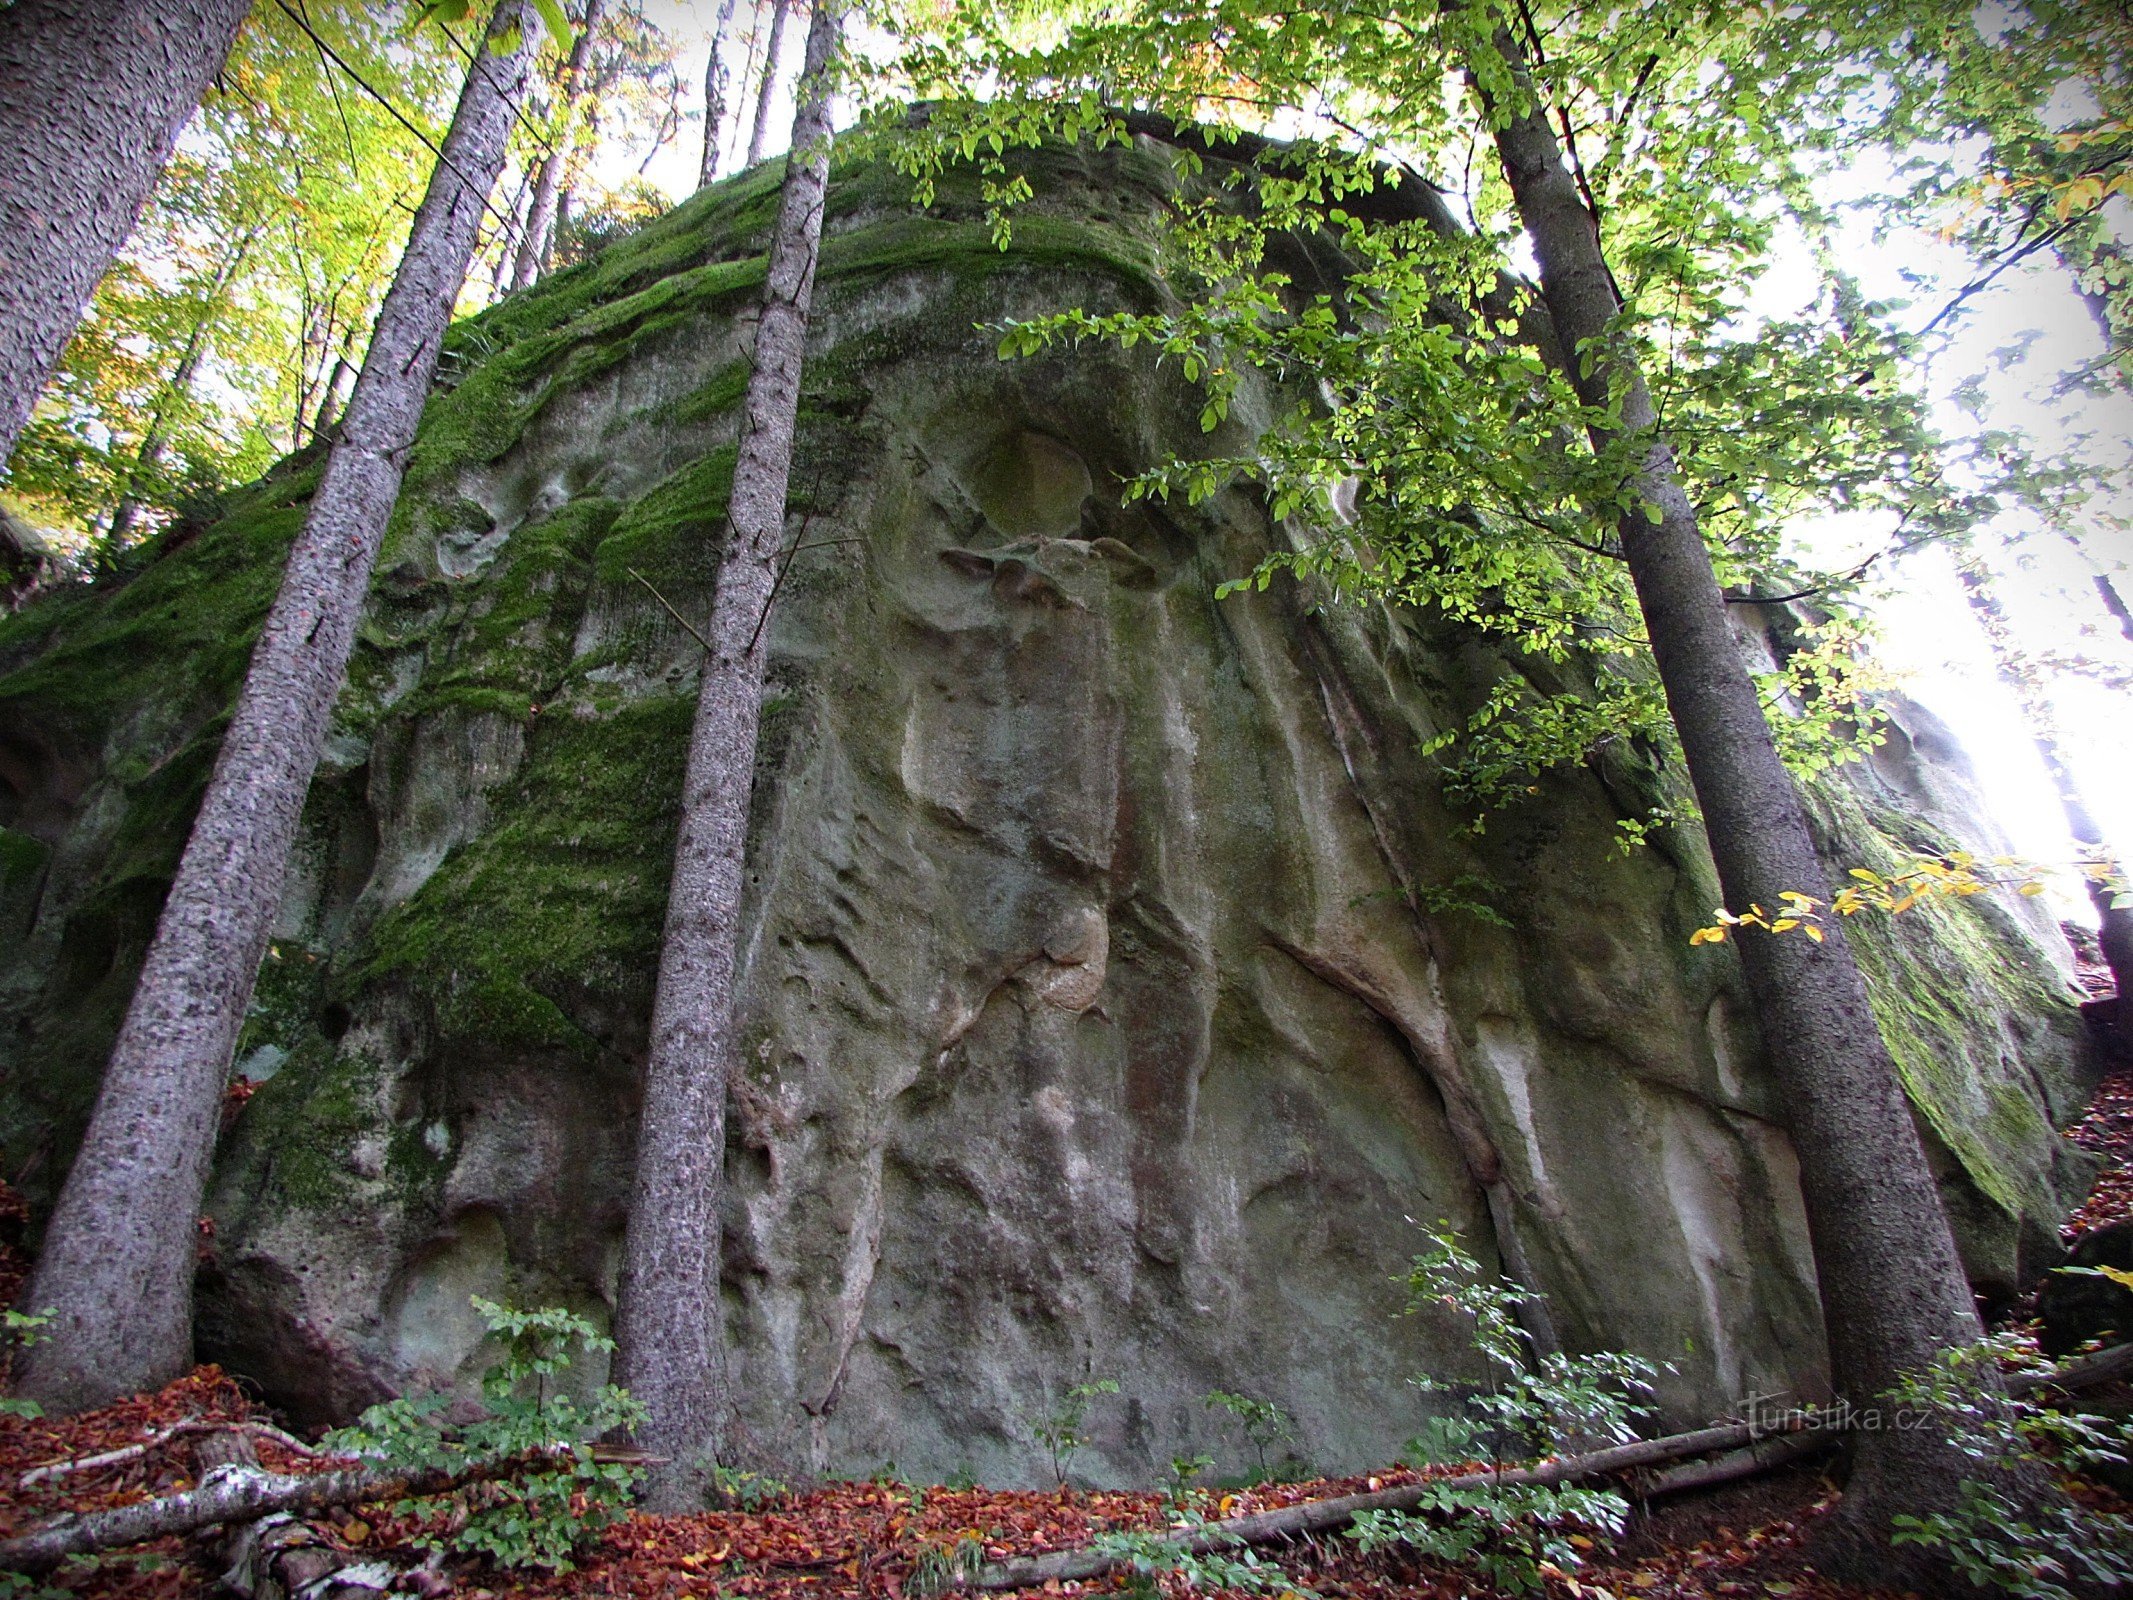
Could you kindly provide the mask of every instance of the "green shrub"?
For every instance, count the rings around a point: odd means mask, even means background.
[[[1900,1423],[1919,1419],[1941,1429],[1978,1467],[1978,1477],[1963,1479],[1954,1510],[1895,1517],[1891,1543],[1938,1550],[1976,1586],[1996,1588],[2029,1600],[2063,1600],[2133,1582],[2133,1517],[2079,1507],[2065,1499],[2038,1501],[2025,1487],[2059,1473],[2115,1465],[2133,1457],[2133,1423],[2052,1410],[2026,1399],[2009,1399],[1983,1380],[1992,1369],[2043,1366],[2019,1339],[2003,1335],[1943,1353],[1932,1370],[1906,1379],[1891,1395]],[[1924,1417],[1905,1419],[1907,1409]]]
[[[1073,1455],[1089,1441],[1084,1430],[1089,1403],[1098,1396],[1119,1394],[1118,1382],[1107,1379],[1080,1383],[1070,1387],[1061,1401],[1047,1415],[1029,1420],[1036,1440],[1046,1448],[1054,1475],[1061,1489],[1066,1485],[1068,1466]]]
[[[521,1312],[474,1296],[472,1303],[504,1346],[504,1356],[481,1380],[487,1415],[462,1427],[441,1421],[447,1397],[437,1394],[402,1398],[371,1407],[352,1425],[328,1436],[326,1444],[409,1472],[468,1471],[526,1461],[493,1479],[437,1495],[401,1501],[394,1511],[422,1517],[436,1528],[416,1540],[427,1548],[484,1557],[500,1567],[571,1571],[571,1557],[592,1535],[624,1517],[638,1469],[595,1460],[588,1440],[643,1421],[643,1409],[618,1387],[604,1386],[587,1407],[550,1390],[578,1351],[606,1351],[614,1347],[585,1317],[561,1307]]]
[[[1217,1389],[1203,1397],[1203,1407],[1225,1410],[1240,1423],[1257,1457],[1257,1482],[1266,1482],[1274,1476],[1268,1453],[1271,1447],[1284,1441],[1295,1443],[1295,1436],[1289,1418],[1276,1406],[1269,1402]]]
[[[1483,1450],[1499,1466],[1553,1452],[1567,1441],[1613,1443],[1631,1440],[1656,1368],[1639,1358],[1619,1353],[1534,1355],[1515,1315],[1528,1293],[1483,1271],[1447,1224],[1440,1224],[1408,1276],[1412,1311],[1436,1304],[1471,1319],[1475,1348],[1486,1358],[1487,1385],[1471,1392],[1426,1376],[1414,1381],[1427,1392],[1458,1394],[1469,1415],[1434,1419],[1431,1431],[1407,1447],[1427,1462],[1470,1459]],[[1629,1505],[1617,1492],[1573,1485],[1551,1486],[1485,1481],[1459,1485],[1448,1481],[1421,1486],[1424,1498],[1413,1512],[1368,1512],[1355,1519],[1349,1534],[1367,1554],[1392,1545],[1457,1566],[1513,1593],[1541,1593],[1550,1570],[1571,1571],[1582,1562],[1574,1532],[1611,1537],[1625,1524]]]

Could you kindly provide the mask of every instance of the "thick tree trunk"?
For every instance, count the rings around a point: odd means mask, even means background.
[[[720,152],[720,137],[726,113],[730,76],[724,58],[728,31],[735,7],[735,0],[721,0],[714,24],[704,83],[705,101],[704,142],[700,166],[699,187],[706,187],[715,181]]]
[[[653,1014],[633,1194],[615,1325],[615,1376],[649,1411],[638,1441],[671,1461],[652,1475],[646,1497],[655,1510],[700,1509],[703,1473],[719,1443],[727,1407],[720,1297],[720,1248],[725,1100],[736,1063],[735,990],[747,827],[777,558],[782,541],[804,351],[819,249],[831,138],[828,78],[841,33],[843,0],[817,0],[744,407],[740,448],[729,504],[729,537],[718,568],[688,763]]]
[[[577,142],[585,99],[582,89],[586,64],[594,34],[601,22],[605,0],[587,0],[582,24],[565,62],[557,85],[560,113],[554,144],[540,164],[512,273],[511,288],[515,291],[529,287],[544,272],[556,226],[559,194]]]
[[[1586,405],[1603,409],[1619,394],[1619,429],[1592,428],[1596,450],[1632,441],[1641,459],[1630,487],[1659,517],[1632,510],[1620,520],[1620,537],[1729,907],[1775,906],[1786,889],[1831,898],[1800,796],[1780,759],[1731,629],[1707,548],[1635,359],[1608,347],[1620,304],[1594,226],[1543,109],[1536,104],[1495,131],[1499,157],[1539,263],[1543,296],[1565,349],[1578,353],[1569,375]],[[1757,1021],[1792,1125],[1836,1389],[1855,1407],[1874,1411],[1901,1376],[1925,1370],[1944,1349],[1980,1337],[1980,1322],[1892,1059],[1882,1041],[1862,976],[1839,928],[1822,941],[1747,933],[1738,942]],[[1885,1541],[1891,1512],[1940,1505],[1972,1464],[1932,1431],[1887,1428],[1859,1433],[1844,1520],[1864,1540]],[[1522,50],[1503,32],[1497,46],[1530,89]]]
[[[751,168],[762,159],[776,83],[784,28],[790,0],[773,0],[770,26],[761,69],[754,120],[745,165]]]
[[[251,0],[197,0],[185,5],[143,5],[137,0],[18,0],[0,13],[0,199],[0,467],[4,465],[104,270],[128,235],[182,128],[228,53]]]
[[[26,1303],[55,1311],[49,1342],[30,1347],[18,1364],[19,1391],[59,1410],[75,1410],[163,1384],[190,1366],[195,1224],[211,1158],[225,1079],[375,561],[488,196],[503,159],[506,132],[541,30],[529,0],[505,0],[499,15],[517,18],[516,48],[506,55],[480,49],[372,337],[345,421],[252,657],[247,678],[126,1016],[85,1138],[53,1215]]]

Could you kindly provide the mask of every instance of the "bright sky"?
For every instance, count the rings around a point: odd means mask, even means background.
[[[2106,396],[2053,397],[2059,377],[2102,353],[2101,334],[2054,258],[2043,254],[1977,296],[1929,372],[1937,419],[1950,434],[1976,427],[1956,399],[1966,379],[1973,380],[1989,425],[2016,427],[2053,455],[2073,453],[2108,466],[2133,466],[2133,398],[2114,388]],[[1902,676],[1902,687],[1952,726],[1969,751],[1996,820],[2019,854],[2041,862],[2064,863],[2069,853],[2061,812],[2014,697],[1995,676],[1983,634],[1969,615],[1946,553],[1928,550],[1883,565],[1874,603],[1885,661]],[[2117,574],[2121,592],[2133,602],[2133,540],[2094,515],[2068,529],[2080,545],[2020,517],[2004,516],[1995,530],[2013,546],[1994,561],[2003,603],[2025,650],[2087,655],[2133,677],[2133,650],[2103,608],[2091,581],[2098,570]],[[2066,750],[2081,777],[2089,806],[2120,850],[2133,854],[2133,693],[2064,673],[2054,685]],[[1871,297],[1912,302],[1908,325],[1920,327],[1977,268],[1952,248],[1916,232],[1877,242],[1862,223],[1843,256]],[[717,0],[646,0],[646,12],[679,45],[686,106],[697,115]],[[1834,567],[1854,548],[1862,555],[1884,543],[1887,529],[1854,517],[1801,528],[1801,544]],[[702,138],[699,119],[654,159],[645,176],[677,200],[694,191]],[[804,43],[804,16],[788,19],[766,150],[783,149],[791,120],[790,87]],[[1779,268],[1755,299],[1773,310],[1809,291],[1805,256]],[[739,126],[729,131],[721,173],[738,168],[754,109],[754,85],[734,67]],[[756,29],[767,31],[768,6],[739,0],[732,29],[744,46]],[[1833,182],[1864,196],[1883,178],[1864,162]],[[2085,901],[2077,892],[2054,896],[2063,914],[2088,915]]]

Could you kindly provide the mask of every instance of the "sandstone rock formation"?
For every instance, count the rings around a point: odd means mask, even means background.
[[[1475,633],[1410,613],[1331,605],[1289,583],[1217,602],[1211,591],[1292,534],[1241,488],[1194,508],[1123,502],[1120,480],[1180,452],[1237,448],[1270,411],[1252,398],[1206,443],[1193,390],[1143,351],[999,362],[990,325],[1068,305],[1143,306],[1164,293],[1156,231],[1171,152],[1145,140],[1122,152],[1048,155],[1011,249],[996,251],[967,189],[921,216],[886,169],[858,167],[838,182],[797,490],[805,525],[778,607],[756,804],[746,1078],[733,1086],[726,1290],[745,1449],[786,1470],[1038,1478],[1030,1420],[1084,1376],[1117,1378],[1081,1470],[1147,1482],[1180,1450],[1244,1460],[1198,1400],[1216,1386],[1276,1401],[1320,1468],[1383,1462],[1426,1413],[1409,1374],[1477,1375],[1460,1328],[1394,1283],[1437,1218],[1545,1295],[1551,1337],[1668,1360],[1666,1412],[1701,1418],[1751,1390],[1817,1393],[1820,1337],[1794,1174],[1729,950],[1687,945],[1718,896],[1698,840],[1674,834],[1622,855],[1615,824],[1679,781],[1621,749],[1468,834],[1419,742],[1465,716],[1515,664]],[[341,1416],[395,1388],[467,1381],[483,1364],[470,1293],[606,1311],[623,1223],[640,1052],[698,647],[662,604],[700,615],[731,464],[749,312],[776,173],[716,187],[617,247],[460,328],[425,427],[237,1068],[260,1087],[230,1113],[203,1251],[201,1344],[306,1421]],[[8,1175],[47,1199],[63,1172],[314,462],[299,457],[117,587],[57,593],[0,626],[0,1127]],[[1970,904],[1861,932],[1881,1004],[1981,1287],[2003,1293],[2042,1259],[2079,1172],[2051,1130],[2079,1087],[2078,1028],[2061,976],[2015,912]],[[1915,717],[1872,764],[1819,791],[1832,858],[1878,865],[1971,828],[1953,746]]]

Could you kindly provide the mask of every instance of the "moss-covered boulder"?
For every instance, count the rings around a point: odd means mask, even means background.
[[[1547,1295],[1547,1337],[1667,1360],[1666,1410],[1702,1417],[1751,1390],[1817,1392],[1823,1354],[1792,1158],[1727,949],[1689,947],[1717,892],[1694,837],[1615,850],[1641,779],[1615,767],[1558,774],[1475,836],[1417,747],[1467,716],[1508,666],[1478,635],[1404,612],[1324,606],[1287,584],[1217,603],[1212,592],[1290,534],[1245,490],[1188,509],[1122,501],[1120,481],[1180,451],[1238,448],[1270,408],[1252,397],[1205,443],[1195,393],[1143,351],[999,362],[988,325],[1066,305],[1145,306],[1165,295],[1159,229],[1171,153],[1146,144],[1036,162],[1038,197],[1002,253],[965,192],[921,216],[885,169],[846,171],[836,187],[795,488],[798,550],[778,602],[752,840],[744,1077],[733,1085],[725,1289],[744,1451],[795,1469],[1035,1475],[1033,1420],[1085,1375],[1118,1379],[1083,1465],[1145,1480],[1174,1452],[1239,1453],[1198,1401],[1217,1386],[1276,1401],[1321,1467],[1382,1462],[1423,1418],[1409,1375],[1474,1371],[1449,1315],[1404,1312],[1396,1277],[1436,1219]],[[776,171],[716,186],[623,244],[458,328],[412,467],[244,1040],[203,1249],[201,1343],[307,1419],[480,1368],[473,1293],[607,1310],[624,1220],[641,1057],[698,647],[676,617],[703,614],[730,480],[751,307]],[[0,626],[0,1124],[8,1173],[47,1199],[62,1175],[316,462],[292,462],[119,586],[53,595]],[[2005,1289],[2041,1247],[2076,1178],[2051,1128],[2077,1089],[2076,1018],[2051,963],[2010,909],[1968,906],[1869,937],[1884,1016],[1982,1285]],[[1958,764],[1910,736],[1820,799],[1830,853],[1849,865],[1964,829]]]

